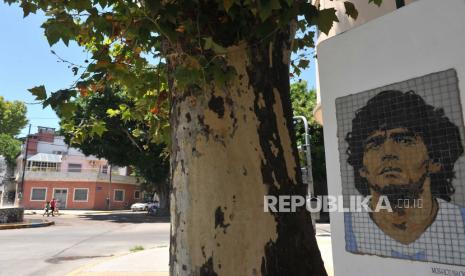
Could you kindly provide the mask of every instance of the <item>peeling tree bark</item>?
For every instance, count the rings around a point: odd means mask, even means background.
[[[170,271],[172,275],[326,275],[316,242],[309,213],[304,210],[293,213],[268,213],[263,211],[264,195],[305,195],[306,188],[302,184],[292,123],[289,81],[289,33],[277,34],[272,45],[251,46],[246,44],[229,48],[227,58],[238,74],[230,86],[225,88],[212,86],[202,93],[193,93],[189,91],[177,91],[173,97],[171,115],[172,136],[171,171],[172,175]]]

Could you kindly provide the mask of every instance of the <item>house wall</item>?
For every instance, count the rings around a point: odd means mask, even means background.
[[[42,181],[26,180],[24,185],[23,206],[27,209],[43,209],[46,202],[51,200],[53,196],[53,190],[59,188],[68,190],[67,195],[67,202],[66,206],[59,206],[63,209],[91,209],[100,210],[107,209],[107,204],[106,200],[109,192],[109,184],[106,182],[58,181]],[[139,190],[138,186],[133,184],[111,183],[111,209],[126,209],[139,200],[134,199],[134,191]],[[31,196],[32,188],[47,188],[46,200],[40,201],[31,201]],[[74,201],[74,188],[86,188],[89,190],[87,202]],[[124,202],[115,202],[113,199],[113,194],[115,189],[120,189],[125,191]]]
[[[81,170],[82,168],[82,172],[95,172],[100,171],[100,169],[103,165],[107,165],[107,161],[102,159],[100,160],[94,157],[87,157],[82,154],[78,155],[79,154],[73,155],[69,154],[63,156],[61,165],[62,171],[68,171],[68,164],[80,164],[82,165]]]
[[[130,207],[134,203],[139,202],[143,199],[134,199],[134,191],[139,191],[139,187],[134,185],[130,185],[118,183],[111,183],[111,191],[110,195],[111,199],[111,209],[126,209]],[[95,196],[96,198],[94,208],[97,209],[106,209],[107,198],[109,194],[109,183],[97,183],[98,190]],[[114,191],[118,189],[125,191],[124,200],[123,202],[114,201]]]
[[[460,98],[463,106],[465,99],[465,0],[447,0],[438,8],[436,0],[420,0],[396,11],[326,40],[318,45],[319,79],[323,112],[327,175],[330,195],[342,195],[335,102],[336,98],[372,89],[416,77],[452,68],[456,70],[459,80]],[[345,249],[343,213],[332,212],[331,217],[331,232],[335,275],[433,275],[433,267],[438,267],[458,271],[460,276],[465,273],[463,267],[378,257],[366,255],[349,254]]]
[[[48,141],[44,141],[42,140],[38,141],[37,146],[37,152],[42,153],[55,154],[53,153],[57,151],[66,152],[68,151],[68,147],[64,142],[64,141],[63,137],[57,136],[55,136],[52,142]]]

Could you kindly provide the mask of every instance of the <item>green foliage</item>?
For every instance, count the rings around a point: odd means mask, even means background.
[[[291,84],[291,97],[292,105],[294,113],[294,116],[298,116],[298,115],[306,117],[310,125],[315,126],[319,125],[315,120],[313,115],[313,111],[316,106],[316,92],[314,89],[308,90],[306,81],[299,81]]]
[[[130,252],[135,253],[133,252],[143,251],[145,248],[143,246],[137,245],[139,246],[135,246],[130,249]]]
[[[369,0],[369,3],[373,3],[377,5],[377,6],[381,6],[383,0]]]
[[[348,1],[345,1],[344,4],[346,12],[346,15],[353,18],[354,20],[357,19],[358,15],[358,11],[356,9],[354,4]]]
[[[7,161],[11,164],[14,164],[14,161],[16,157],[20,152],[20,150],[21,142],[11,136],[7,134],[0,134],[0,155],[5,157]]]
[[[47,97],[47,96],[45,88],[43,85],[39,86],[38,86],[27,90],[34,96],[36,96],[36,100],[38,101],[42,101],[48,98]]]
[[[83,97],[102,92],[105,87],[122,87],[130,98],[136,102],[147,103],[146,107],[150,107],[157,118],[169,114],[163,106],[170,98],[165,95],[172,92],[167,86],[168,73],[173,81],[171,86],[182,89],[203,90],[210,83],[226,87],[236,73],[227,63],[226,54],[231,46],[243,43],[266,48],[282,32],[289,29],[291,25],[297,27],[295,42],[292,50],[298,52],[313,47],[313,26],[327,33],[337,19],[335,9],[321,9],[308,1],[272,0],[243,0],[184,1],[180,2],[154,0],[149,1],[95,0],[63,1],[49,0],[3,0],[10,4],[18,3],[23,10],[25,17],[40,10],[46,14],[47,19],[42,25],[46,38],[51,46],[60,41],[67,45],[73,40],[91,54],[91,58],[80,65],[71,66],[72,73],[80,77],[69,89],[61,90],[47,95],[42,85],[29,90],[45,106],[49,105],[64,117],[70,117],[76,109],[72,99],[76,97],[76,93]],[[167,126],[158,122],[151,126],[151,133],[166,137]],[[309,66],[309,57],[304,57],[293,66],[296,73]],[[126,119],[144,117],[145,113],[131,110],[124,114]],[[92,132],[102,134],[105,128],[100,124],[96,124]],[[159,105],[152,107],[147,98],[148,93]],[[354,16],[354,10],[350,7],[347,11],[350,16]]]
[[[314,120],[313,112],[316,106],[316,92],[314,89],[310,90],[307,89],[307,83],[304,81],[291,84],[291,98],[294,116],[303,116],[307,118],[309,125],[309,131],[311,138],[310,142],[311,146],[312,162],[312,170],[315,183],[316,182],[321,183],[326,181],[326,173],[325,158],[323,134],[323,128]],[[302,124],[298,124],[296,128],[296,137],[298,141],[298,145],[303,144],[304,140],[304,130]]]
[[[105,88],[104,92],[76,99],[72,102],[76,107],[75,112],[69,117],[58,114],[61,120],[61,131],[67,143],[82,150],[84,154],[106,159],[112,164],[120,166],[131,166],[135,168],[139,175],[143,177],[152,185],[166,182],[168,175],[168,163],[166,149],[166,145],[155,141],[149,127],[152,117],[150,112],[146,110],[147,116],[143,118],[125,117],[125,113],[137,108],[137,104],[133,101],[121,90]]]
[[[26,16],[39,10],[45,13],[47,18],[42,27],[50,46],[62,40],[67,46],[70,41],[74,41],[90,53],[91,58],[82,65],[73,65],[71,71],[80,78],[70,88],[47,94],[43,86],[33,88],[29,91],[46,106],[51,106],[63,120],[62,126],[72,144],[91,146],[94,139],[111,139],[105,134],[113,132],[116,122],[134,138],[147,140],[140,145],[148,146],[153,142],[168,142],[169,134],[168,116],[169,100],[176,90],[205,91],[206,86],[212,84],[227,86],[236,72],[229,66],[226,54],[232,46],[243,44],[253,47],[269,48],[270,43],[294,26],[296,35],[292,48],[293,53],[301,53],[314,46],[313,38],[315,29],[328,33],[334,22],[338,21],[335,8],[321,9],[310,1],[272,0],[259,0],[163,1],[159,0],[143,1],[101,0],[3,0],[9,4],[18,3]],[[106,97],[108,88],[124,91],[126,105],[101,107],[94,113],[85,114],[87,99],[91,102],[101,96]],[[304,56],[291,66],[296,74],[309,65],[309,57]],[[353,5],[345,3],[347,16],[357,18],[357,13]],[[368,0],[379,5],[382,0]]]
[[[4,98],[0,96],[0,134],[7,134],[11,136],[15,136],[19,134],[21,129],[25,127],[28,121],[26,117],[27,110],[26,106],[23,102],[17,101],[8,101],[4,100]]]

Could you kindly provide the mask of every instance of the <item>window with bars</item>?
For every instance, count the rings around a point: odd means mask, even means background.
[[[31,195],[31,201],[45,201],[46,197],[46,193],[47,189],[45,188],[32,188]]]
[[[114,201],[118,201],[120,202],[124,201],[124,190],[114,190]]]
[[[59,163],[44,162],[38,161],[29,161],[28,164],[28,170],[31,171],[59,171],[60,169]]]
[[[74,191],[74,201],[88,201],[88,189],[86,188],[75,188]]]

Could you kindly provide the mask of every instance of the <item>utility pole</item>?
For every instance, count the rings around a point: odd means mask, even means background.
[[[111,193],[112,177],[112,167],[110,163],[108,166],[107,172],[108,170],[109,176],[109,183],[108,200],[108,208],[110,211],[111,207]]]
[[[314,196],[314,185],[312,169],[311,150],[309,128],[307,119],[303,116],[293,116],[294,121],[302,121],[304,128],[304,143],[306,143],[301,146],[301,150],[304,152],[305,156],[306,166],[305,164],[306,179],[303,178],[303,182],[307,184],[307,196],[312,197]],[[315,223],[316,219],[319,219],[319,213],[311,213],[312,223],[315,229]]]
[[[28,154],[29,144],[29,138],[31,130],[31,124],[29,124],[29,127],[27,136],[25,142],[25,151],[22,164],[22,172],[21,183],[19,186],[17,182],[16,189],[16,200],[17,206],[20,206],[21,205],[23,189],[24,189],[25,174],[27,163]]]

